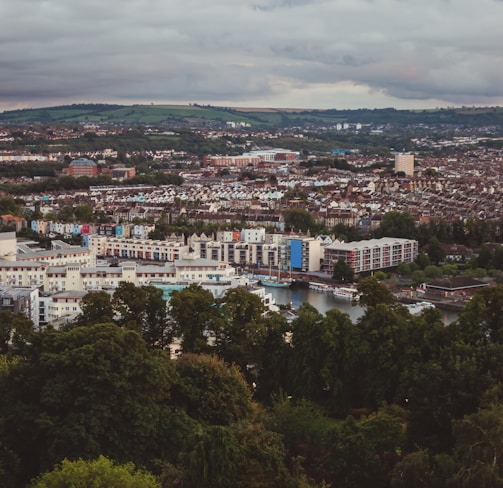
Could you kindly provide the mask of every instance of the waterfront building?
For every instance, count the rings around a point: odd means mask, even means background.
[[[288,270],[307,272],[316,272],[320,270],[320,261],[322,257],[321,242],[315,238],[305,237],[295,237],[293,238],[288,238],[286,248],[286,266]]]
[[[350,242],[349,243],[337,241],[329,245],[324,248],[324,270],[328,275],[333,275],[333,266],[341,257],[356,273],[367,272],[396,266],[402,263],[409,263],[414,262],[418,254],[418,242],[414,240],[397,238],[383,237],[385,238]]]
[[[139,238],[128,239],[108,236],[92,235],[87,238],[87,243],[90,251],[97,256],[114,257],[125,259],[134,259],[158,261],[166,262],[169,261],[173,262],[189,251],[189,247],[181,240],[176,241],[154,240]]]
[[[189,238],[188,242],[190,247],[195,253],[200,255],[201,257],[218,261],[223,261],[222,244],[219,242],[214,240],[210,237],[207,237],[204,233],[200,236],[194,235]]]
[[[199,236],[194,235],[189,238],[189,246],[202,257],[227,261],[232,264],[241,265],[250,264],[254,266],[287,270],[310,271],[320,271],[320,261],[323,256],[321,241],[314,238],[302,236],[293,236],[281,234],[266,234],[264,228],[255,228],[251,229],[244,229],[241,233],[233,231],[217,232],[217,240],[203,234]]]
[[[254,228],[242,229],[240,239],[242,242],[253,243],[264,243],[266,234],[264,227],[259,227],[258,228]]]

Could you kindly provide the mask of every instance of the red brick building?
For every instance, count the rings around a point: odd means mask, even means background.
[[[93,177],[97,176],[98,172],[97,164],[93,161],[88,159],[80,158],[72,161],[66,171],[67,174],[76,178],[84,176]]]

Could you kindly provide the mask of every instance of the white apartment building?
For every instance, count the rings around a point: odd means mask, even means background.
[[[88,291],[106,289],[113,290],[123,281],[131,282],[137,286],[147,285],[153,282],[178,283],[229,283],[235,275],[235,269],[227,263],[198,257],[195,253],[185,255],[171,263],[167,262],[163,265],[141,265],[135,262],[124,262],[117,266],[83,266],[78,263],[71,263],[60,266],[50,266],[45,263],[10,261],[0,261],[0,285],[15,287],[34,287],[48,293],[55,293],[71,291]]]
[[[114,288],[122,281],[130,281],[136,283],[136,276],[135,278],[136,266],[134,262],[132,267],[125,263],[120,267],[82,267],[78,265],[72,264],[65,266],[51,267],[47,268],[44,291],[52,293],[64,292],[72,290],[79,291],[87,291]]]
[[[216,240],[223,243],[232,242],[240,242],[241,240],[241,232],[237,231],[218,231],[216,234]]]
[[[237,275],[235,269],[225,261],[203,258],[194,252],[188,252],[176,258],[178,252],[186,246],[178,246],[172,256],[174,260],[158,265],[153,264],[143,265],[136,262],[124,262],[117,266],[94,266],[94,254],[87,249],[82,253],[80,248],[64,248],[51,251],[25,252],[22,256],[30,258],[24,261],[0,261],[0,284],[9,290],[13,287],[29,287],[30,293],[29,307],[25,306],[27,302],[24,296],[23,306],[36,325],[40,323],[52,323],[58,325],[74,320],[77,315],[81,313],[80,302],[87,293],[94,290],[106,290],[111,293],[124,281],[132,283],[136,286],[151,285],[161,288],[168,293],[174,289],[182,289],[191,284],[195,283],[212,292],[215,297],[221,297],[229,288],[243,286],[251,290],[249,280]],[[274,302],[271,296],[260,290],[255,291],[269,308],[273,310]],[[236,259],[243,259],[239,245],[247,247],[252,245],[237,242]],[[106,237],[98,236],[95,241],[99,246]],[[14,302],[6,302],[6,306],[14,308]],[[75,262],[82,255],[87,256],[80,262]],[[159,241],[149,241],[155,246]],[[33,260],[40,255],[41,261]],[[6,245],[7,250],[15,247]],[[167,241],[168,246],[174,244]],[[87,265],[91,260],[92,266]]]
[[[241,241],[248,243],[261,243],[265,242],[265,237],[266,235],[265,228],[261,227],[262,228],[257,228],[243,229],[241,232]]]
[[[47,267],[46,289],[48,293],[41,297],[39,309],[41,323],[51,323],[60,324],[74,320],[81,313],[80,302],[89,291],[105,290],[111,293],[124,281],[132,283],[136,286],[153,285],[169,293],[175,289],[180,290],[193,283],[198,284],[210,291],[217,297],[221,297],[230,287],[243,285],[235,274],[235,269],[227,264],[200,258],[192,253],[173,263],[167,263],[163,265],[153,265],[141,266],[134,262],[124,263],[116,267],[103,266],[86,268],[75,265],[69,265],[65,267]],[[264,298],[271,301],[272,297],[268,296]]]
[[[264,227],[255,229],[246,229],[242,231],[240,240],[236,240],[236,233],[232,231],[218,233],[216,237],[222,240],[215,240],[203,234],[199,236],[190,236],[189,241],[190,246],[203,257],[223,261],[242,266],[247,264],[262,267],[280,268],[284,270],[319,271],[323,257],[321,242],[315,238],[299,236],[292,236],[281,234],[266,234]]]
[[[18,287],[44,287],[46,278],[46,271],[48,267],[48,264],[40,262],[22,261],[0,261],[0,285],[4,285]]]
[[[263,266],[277,266],[279,262],[280,252],[279,253],[280,246],[277,244],[266,244],[263,242],[250,242],[234,241],[226,242],[211,240],[209,237],[204,239],[191,237],[190,242],[190,247],[203,258],[226,262],[239,265],[251,264]]]
[[[402,263],[409,263],[414,262],[418,254],[418,242],[414,240],[385,237],[384,238],[350,242],[336,242],[325,247],[324,250],[324,271],[331,275],[333,274],[333,266],[341,257],[357,273],[371,271],[396,266]]]
[[[29,262],[40,263],[46,263],[51,266],[63,266],[69,263],[79,264],[83,266],[95,265],[95,255],[88,248],[75,246],[61,249],[56,249],[30,252],[18,253],[16,257],[16,261],[25,263]]]
[[[272,243],[267,244],[265,243],[250,244],[250,263],[257,266],[262,267],[277,267],[280,262],[280,250],[281,246],[280,244]]]
[[[248,243],[239,241],[237,242],[228,242],[222,243],[222,255],[223,261],[239,265],[243,265],[250,262],[250,249],[252,245]]]
[[[178,282],[182,281],[199,282],[230,282],[235,275],[235,269],[226,262],[220,262],[208,259],[201,258],[195,253],[185,254],[181,259],[175,261],[174,266],[176,273],[174,281]]]
[[[223,254],[223,245],[219,242],[210,240],[206,241],[201,240],[197,240],[192,242],[191,246],[195,253],[200,255],[202,259],[203,258],[210,259],[218,261],[224,261]]]
[[[56,326],[71,322],[82,312],[80,305],[83,298],[88,292],[83,291],[65,291],[49,295],[41,296],[39,298],[39,320],[41,324],[45,324],[50,323]]]
[[[118,257],[124,259],[140,259],[165,262],[168,261],[172,262],[178,259],[189,251],[189,246],[182,241],[166,241],[143,239],[132,239],[93,235],[88,237],[88,242],[89,250],[96,256]]]

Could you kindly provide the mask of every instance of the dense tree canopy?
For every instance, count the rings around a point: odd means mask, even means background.
[[[8,310],[2,310],[0,313],[0,353],[5,354],[9,352],[20,352],[25,349],[27,343],[34,339],[35,334],[32,321],[22,314],[15,314]]]
[[[444,248],[441,244],[439,240],[436,236],[430,238],[428,245],[428,257],[430,258],[431,262],[437,265],[445,259],[446,253]]]
[[[391,237],[415,239],[417,235],[417,231],[414,219],[408,212],[390,211],[383,216],[378,232],[378,236],[383,237]]]
[[[469,301],[463,314],[461,315],[459,323],[460,327],[468,333],[473,340],[490,340],[497,343],[503,343],[503,284],[497,286],[484,288],[480,291]]]
[[[175,334],[181,341],[182,352],[200,353],[208,351],[208,337],[219,315],[219,310],[215,305],[215,301],[211,292],[204,290],[198,285],[192,284],[182,290],[173,292],[169,303],[171,316],[175,322]]]
[[[136,332],[123,330],[112,324],[99,324],[87,327],[79,327],[66,332],[50,331],[41,333],[28,355],[29,360],[16,362],[11,365],[9,373],[2,381],[3,398],[0,404],[0,416],[6,419],[2,426],[2,437],[8,446],[18,454],[23,469],[22,476],[32,476],[65,458],[94,457],[103,454],[119,461],[132,461],[142,464],[151,459],[159,445],[163,443],[169,411],[166,406],[175,377],[174,367],[167,357],[148,352],[145,344]]]
[[[251,392],[239,369],[235,366],[228,364],[214,356],[201,355],[187,353],[180,356],[176,363],[176,369],[180,377],[175,394],[176,400],[191,417],[208,424],[217,425],[228,425],[248,416],[252,412]]]
[[[138,287],[129,282],[121,282],[112,295],[102,290],[89,292],[83,298],[81,304],[81,313],[74,322],[75,326],[90,325],[105,322],[115,323],[121,327],[138,331],[150,347],[166,348],[172,340],[172,325],[169,320],[166,301],[163,297],[162,290],[151,285]]]
[[[263,315],[265,308],[259,296],[242,289],[235,288],[227,291],[218,306],[221,313],[221,319],[215,329],[215,343],[217,354],[229,363],[233,363],[239,366],[243,372],[256,367],[260,356],[259,352],[263,346],[266,335],[266,329]]]
[[[344,283],[349,283],[353,282],[355,275],[354,270],[345,262],[344,258],[339,258],[333,267],[333,274],[332,276],[336,281]]]
[[[360,301],[363,305],[370,306],[376,306],[380,304],[390,304],[394,303],[394,297],[387,287],[381,285],[375,277],[372,276],[359,281],[357,288],[360,294]]]
[[[324,315],[305,303],[291,323],[278,313],[266,313],[257,295],[243,289],[232,290],[218,300],[195,285],[175,294],[168,308],[157,291],[124,283],[113,296],[95,291],[83,299],[84,314],[65,330],[46,329],[35,333],[27,319],[2,311],[2,347],[0,365],[0,485],[11,488],[25,485],[30,480],[63,480],[62,476],[87,476],[86,471],[98,458],[105,472],[122,480],[123,465],[146,467],[163,487],[318,488],[330,485],[342,488],[364,487],[447,486],[499,486],[503,477],[500,466],[503,393],[502,285],[484,288],[475,295],[455,323],[444,326],[439,310],[428,310],[415,317],[392,299],[388,289],[372,277],[360,281],[364,314],[354,323],[335,307]],[[178,333],[184,347],[198,349],[171,359],[166,344],[160,347],[156,323]],[[99,316],[110,318],[110,323],[99,323]],[[71,473],[61,467],[76,463]]]
[[[303,208],[293,208],[285,211],[284,214],[285,228],[293,231],[306,233],[307,232],[314,232],[317,225],[313,216],[309,211]]]
[[[161,488],[161,486],[153,474],[143,471],[136,470],[133,464],[129,463],[124,465],[116,465],[110,460],[103,456],[99,456],[96,460],[91,461],[87,461],[80,459],[75,461],[63,460],[62,463],[53,470],[42,475],[31,484],[31,488],[60,488],[64,486],[83,486],[97,488]]]
[[[76,318],[76,323],[80,325],[92,325],[98,323],[103,323],[112,322],[114,317],[114,311],[111,300],[111,295],[105,291],[101,290],[87,293],[83,298],[80,304],[81,314]]]

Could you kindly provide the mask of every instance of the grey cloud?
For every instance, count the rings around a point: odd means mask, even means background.
[[[270,10],[299,7],[314,4],[316,3],[316,0],[263,0],[253,4],[254,9],[267,11]]]
[[[0,102],[44,105],[44,100],[67,102],[86,100],[129,100],[232,103],[271,99],[281,107],[289,96],[288,89],[303,97],[302,106],[319,106],[318,94],[321,86],[328,93],[342,82],[367,86],[369,95],[366,104],[372,104],[372,93],[384,93],[399,105],[401,99],[437,99],[448,104],[503,100],[503,59],[499,52],[503,37],[499,24],[503,14],[501,0],[479,0],[476,11],[469,0],[446,1],[372,0],[222,0],[159,0],[101,1],[51,0],[36,2],[25,0],[3,0],[0,6],[3,27],[0,33]]]

